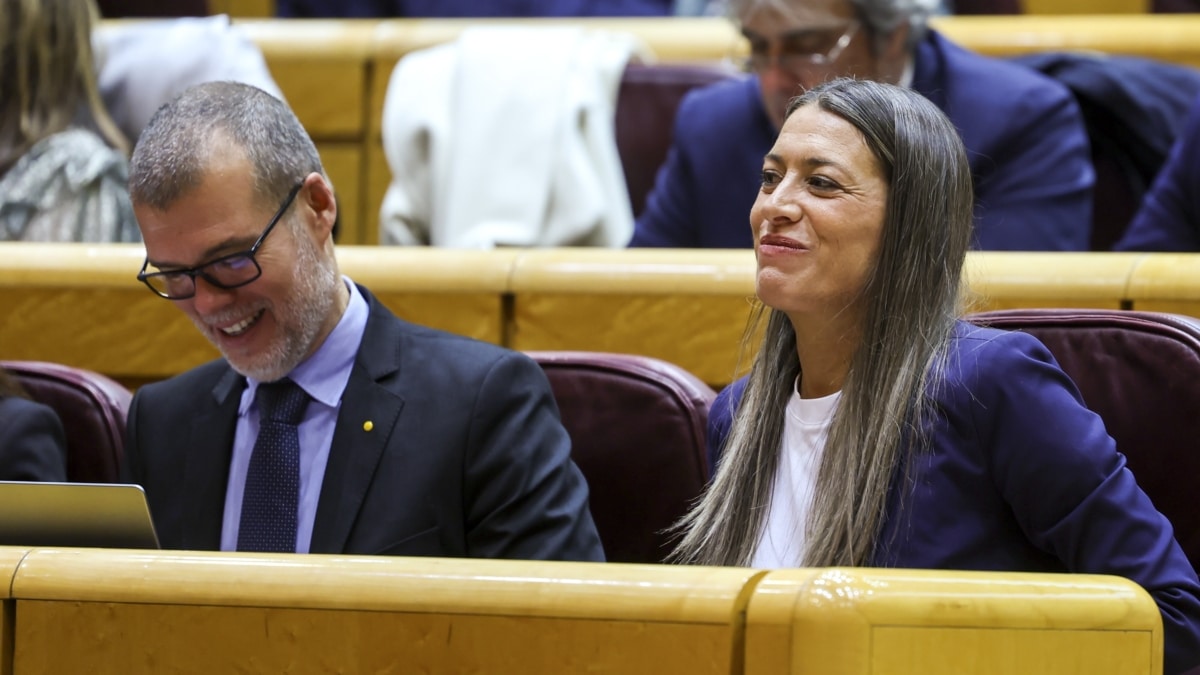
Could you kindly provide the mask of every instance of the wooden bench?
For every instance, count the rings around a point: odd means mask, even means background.
[[[14,672],[121,674],[141,673],[316,672],[407,673],[592,673],[732,675],[741,659],[742,622],[750,590],[763,572],[749,569],[519,561],[65,549],[34,549],[22,560],[11,585],[16,612],[3,615],[11,625]]]
[[[10,581],[0,616],[0,672],[177,673],[250,672],[472,672],[763,675],[774,673],[853,675],[870,672],[977,673],[996,675],[1084,672],[1100,675],[1153,675],[1162,671],[1162,638],[1160,612],[1147,592],[1125,579],[1103,576],[832,568],[765,571],[740,568],[491,560],[2,547],[0,563]]]
[[[1070,673],[1156,675],[1162,672],[1163,640],[1159,611],[1148,593],[1132,582],[1110,576],[959,572],[855,568],[775,570],[757,584],[747,615],[745,675],[784,673],[832,675],[860,675],[866,673],[921,673],[925,675],[1020,675],[1028,673]]]
[[[719,389],[747,367],[757,340],[745,351],[740,347],[753,306],[755,263],[750,250],[673,250],[547,249],[480,251],[423,248],[342,246],[337,250],[342,271],[365,286],[403,319],[521,350],[580,350],[643,354],[675,363]],[[218,355],[182,312],[135,282],[144,254],[140,245],[107,245],[0,243],[0,341],[5,359],[59,362],[104,373],[130,388],[175,375]],[[1181,254],[971,252],[964,273],[969,290],[964,310],[1051,307],[1130,309],[1171,312],[1200,317],[1200,256]]]

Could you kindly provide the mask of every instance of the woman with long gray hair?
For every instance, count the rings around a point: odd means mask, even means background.
[[[1105,573],[1128,577],[1148,589],[1163,611],[1167,674],[1200,665],[1200,583],[1167,522],[1138,487],[1099,417],[1085,407],[1076,389],[1043,345],[1027,334],[982,328],[960,321],[960,277],[971,233],[973,194],[966,154],[955,128],[936,106],[912,91],[877,82],[841,79],[816,87],[791,103],[779,136],[763,163],[761,189],[750,214],[757,260],[756,290],[766,319],[765,334],[748,376],[721,392],[711,411],[709,444],[718,470],[705,496],[680,524],[682,537],[673,558],[682,563],[765,567],[854,566]]]

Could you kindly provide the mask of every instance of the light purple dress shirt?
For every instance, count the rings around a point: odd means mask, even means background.
[[[317,507],[343,393],[348,382],[368,318],[368,305],[350,278],[342,277],[350,292],[349,303],[338,323],[319,348],[287,375],[312,398],[299,428],[300,468],[296,553],[308,553]],[[225,501],[221,541],[221,551],[236,551],[242,502],[248,466],[259,427],[259,413],[254,403],[259,382],[249,378],[240,403]]]

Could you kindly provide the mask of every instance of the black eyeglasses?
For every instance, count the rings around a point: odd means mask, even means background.
[[[299,182],[292,188],[260,236],[249,250],[226,255],[192,268],[161,270],[152,267],[147,259],[136,278],[142,282],[152,291],[161,297],[172,300],[180,300],[194,297],[196,289],[196,276],[201,277],[213,286],[223,289],[234,289],[248,284],[261,277],[262,271],[256,259],[256,254],[269,234],[280,220],[302,187],[304,182]]]
[[[860,27],[860,23],[855,19],[844,24],[834,27],[796,32],[784,38],[784,44],[779,49],[777,55],[772,56],[770,46],[764,42],[751,41],[751,54],[743,63],[744,69],[749,72],[764,72],[776,61],[782,69],[795,77],[800,78],[812,67],[827,68],[837,59],[853,39]]]

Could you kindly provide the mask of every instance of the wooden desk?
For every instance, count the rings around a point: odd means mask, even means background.
[[[921,673],[925,675],[1024,675],[1028,673],[1088,673],[1094,675],[1155,675],[1162,672],[1163,640],[1160,612],[1148,593],[1129,580],[1109,576],[963,572],[847,568],[772,571],[757,585],[747,614],[745,675],[792,673],[796,675],[860,675],[866,673]]]
[[[751,586],[763,572],[745,569],[516,561],[304,555],[38,549],[22,562],[11,591],[17,602],[14,663],[18,672],[157,673],[295,672],[430,673],[594,673],[731,675],[740,656],[742,621]]]

